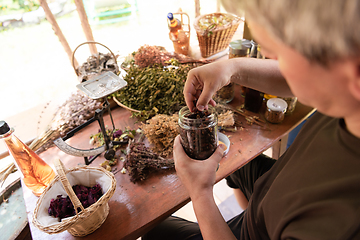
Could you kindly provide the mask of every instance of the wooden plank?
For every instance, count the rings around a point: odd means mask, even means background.
[[[85,11],[84,5],[82,0],[75,0],[76,7],[81,23],[85,36],[88,42],[89,41],[94,41],[94,39],[90,25]],[[98,53],[97,49],[95,44],[88,44],[90,49],[91,54],[93,55]]]
[[[219,0],[215,1],[217,2],[216,11],[216,12],[220,12],[221,10],[221,1]]]
[[[40,0],[41,7],[42,7],[45,13],[46,18],[50,23],[55,33],[58,37],[68,56],[71,63],[72,65],[72,51],[68,43],[59,26],[46,1],[47,0]],[[75,58],[74,61],[75,66],[78,66],[78,63]]]
[[[195,17],[198,17],[200,14],[200,0],[195,0]]]
[[[288,138],[288,134],[287,134],[276,143],[272,146],[272,150],[273,150],[272,154],[272,158],[277,159],[281,158],[280,157],[286,150]]]

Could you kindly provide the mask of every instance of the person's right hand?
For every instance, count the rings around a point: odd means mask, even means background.
[[[216,104],[212,98],[216,91],[226,85],[230,83],[230,79],[232,74],[231,70],[231,61],[227,61],[223,61],[215,62],[192,69],[188,74],[183,93],[184,93],[185,101],[190,110],[194,111],[196,107],[201,111],[208,108],[208,104],[215,106]],[[196,102],[196,106],[194,106],[194,102]]]

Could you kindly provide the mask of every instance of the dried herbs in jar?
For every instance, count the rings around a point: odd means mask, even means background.
[[[284,120],[285,114],[287,108],[287,104],[285,100],[278,98],[272,98],[267,101],[267,109],[265,113],[265,117],[268,122],[275,123],[280,123]]]
[[[201,111],[191,112],[188,107],[183,107],[179,113],[179,120],[178,120],[180,128],[179,128],[181,140],[181,143],[185,151],[190,158],[200,160],[204,160],[210,157],[215,151],[218,145],[218,137],[217,132],[218,132],[216,111],[212,106],[207,110]]]

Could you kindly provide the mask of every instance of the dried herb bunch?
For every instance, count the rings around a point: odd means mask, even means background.
[[[171,159],[166,159],[153,152],[142,142],[130,141],[128,147],[127,152],[126,159],[124,163],[124,167],[127,171],[130,177],[130,180],[134,183],[146,180],[148,176],[152,173],[157,172],[164,169],[174,169],[174,161]]]
[[[142,123],[141,127],[143,131],[149,142],[153,145],[152,150],[160,155],[164,157],[169,155],[172,153],[174,140],[179,133],[178,118],[178,114],[173,114],[172,116],[161,114],[159,114],[146,121],[146,124]]]
[[[171,115],[180,109],[185,103],[184,97],[182,92],[187,75],[192,66],[184,64],[179,64],[179,62],[175,60],[170,60],[171,66],[167,67],[163,67],[162,65],[155,65],[151,67],[140,68],[133,63],[130,66],[124,79],[127,81],[128,85],[117,92],[113,94],[122,104],[133,109],[140,110],[142,113],[137,113],[133,112],[133,116],[139,117],[143,120],[146,120],[157,114],[164,114]]]
[[[134,62],[134,64],[141,68],[154,66],[155,65],[161,65],[165,66],[169,65],[169,60],[174,59],[183,64],[187,63],[202,64],[211,62],[211,60],[207,60],[203,59],[199,60],[194,59],[185,55],[174,52],[168,52],[164,47],[158,46],[153,46],[145,45],[140,47],[137,51],[132,53],[132,58],[129,60],[122,63],[121,67],[126,70],[127,70],[129,62]]]

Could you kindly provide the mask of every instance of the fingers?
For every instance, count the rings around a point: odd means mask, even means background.
[[[224,155],[225,149],[226,151],[226,146],[224,144],[220,144],[217,148],[215,152],[213,153],[209,159],[210,161],[210,159],[216,161],[218,163],[219,163]]]
[[[179,134],[175,139],[174,142],[173,151],[175,166],[178,161],[177,160],[181,158],[188,157],[183,148],[181,144],[181,139]]]
[[[184,88],[183,95],[184,93],[185,102],[189,109],[193,112],[195,107],[194,103],[197,98],[196,97],[196,92],[192,93],[194,92],[188,91]]]
[[[197,101],[197,106],[196,106],[199,111],[202,111],[208,108],[208,104],[210,104],[213,106],[217,105],[216,104],[212,97],[215,92],[214,93],[214,89],[211,88],[207,85],[205,85],[203,90],[200,95]]]

